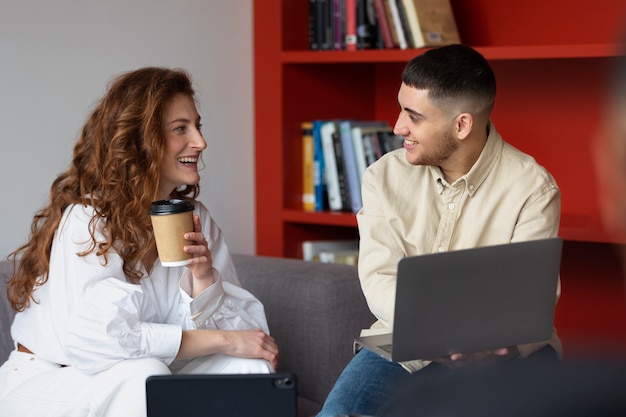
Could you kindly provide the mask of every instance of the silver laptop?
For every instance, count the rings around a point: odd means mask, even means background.
[[[193,374],[149,376],[146,381],[147,417],[172,417],[176,416],[193,417],[295,417],[297,413],[297,389],[295,376],[289,373],[269,374],[204,375]]]
[[[398,362],[447,356],[454,353],[467,353],[547,340],[552,334],[562,247],[562,238],[551,238],[402,258],[398,264],[393,334],[363,336],[355,339],[355,348],[365,347],[389,360]]]

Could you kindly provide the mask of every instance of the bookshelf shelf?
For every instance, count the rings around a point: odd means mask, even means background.
[[[489,60],[559,59],[617,57],[620,52],[620,45],[615,43],[601,44],[551,45],[537,45],[502,47],[498,46],[473,46]],[[281,54],[281,60],[283,64],[321,64],[344,63],[407,63],[412,57],[427,49],[409,49],[405,50],[370,50],[348,51],[286,51]]]
[[[492,63],[498,82],[498,92],[493,119],[498,130],[509,143],[532,155],[554,175],[562,190],[562,214],[560,235],[567,240],[586,242],[612,242],[603,231],[595,196],[597,191],[590,144],[602,112],[606,73],[620,50],[618,41],[626,10],[624,0],[596,0],[591,8],[572,8],[570,0],[509,0],[451,0],[462,41],[480,51]],[[308,24],[309,2],[288,0],[254,0],[255,123],[257,251],[258,255],[299,257],[301,241],[315,239],[338,239],[357,235],[355,216],[350,213],[309,213],[301,210],[302,179],[300,122],[318,119],[340,119],[385,120],[393,127],[397,114],[396,96],[402,70],[407,61],[424,50],[416,49],[400,50],[308,51]]]
[[[283,214],[285,221],[291,223],[314,224],[328,225],[348,227],[356,227],[357,224],[355,215],[350,213],[326,212],[305,212],[298,210],[285,210]]]

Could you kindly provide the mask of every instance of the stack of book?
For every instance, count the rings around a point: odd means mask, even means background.
[[[357,265],[358,259],[358,240],[320,240],[318,241],[304,241],[302,244],[303,260],[310,261],[328,263],[336,263],[350,265]]]
[[[402,147],[402,138],[393,134],[391,127],[383,121],[333,120],[317,120],[302,123],[303,157],[303,210],[308,211],[344,211],[356,213],[362,207],[361,192],[361,178],[367,167],[386,153]]]
[[[349,50],[372,49],[403,49],[439,46],[456,43],[461,43],[453,11],[449,0],[310,0],[309,29],[309,45],[311,50]]]

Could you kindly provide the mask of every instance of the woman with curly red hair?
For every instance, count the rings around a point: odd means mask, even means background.
[[[17,347],[0,369],[0,415],[87,416],[145,416],[145,380],[148,375],[176,373],[270,373],[277,367],[278,347],[269,333],[262,303],[241,287],[221,231],[204,205],[196,199],[199,192],[198,163],[206,147],[191,81],[185,71],[162,68],[144,68],[117,76],[89,116],[75,146],[70,167],[53,181],[48,204],[34,216],[29,241],[10,255],[17,267],[8,285],[8,297],[17,313],[10,331]],[[165,267],[159,262],[149,216],[150,202],[172,198],[190,200],[194,206],[194,231],[184,235],[192,243],[184,248],[192,257],[187,266]]]

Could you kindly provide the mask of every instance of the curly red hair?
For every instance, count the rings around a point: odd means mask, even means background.
[[[166,105],[176,94],[195,95],[189,75],[184,70],[149,67],[125,73],[112,80],[104,96],[90,114],[74,147],[72,161],[68,169],[57,177],[52,184],[48,204],[34,216],[29,240],[9,255],[15,266],[15,271],[8,285],[7,294],[15,311],[23,311],[31,303],[35,287],[47,281],[53,236],[67,207],[73,204],[90,205],[96,210],[88,228],[92,238],[89,249],[77,255],[84,256],[94,252],[107,263],[107,252],[114,250],[122,258],[124,273],[130,282],[137,283],[142,277],[141,269],[136,267],[155,246],[147,213],[151,202],[157,199],[164,142],[163,118]],[[196,184],[172,191],[172,197],[195,200],[200,190]],[[108,219],[103,223],[106,241],[96,241],[95,229],[100,218]]]

